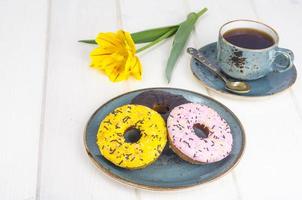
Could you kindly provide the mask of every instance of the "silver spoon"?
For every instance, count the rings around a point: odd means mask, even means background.
[[[207,58],[200,53],[197,49],[190,47],[188,49],[187,47],[187,52],[194,58],[196,59],[204,65],[209,69],[219,76],[225,83],[225,88],[230,91],[240,94],[247,93],[250,91],[250,87],[248,83],[241,81],[230,81],[225,75],[220,72],[217,68],[213,67],[213,64],[209,62]]]

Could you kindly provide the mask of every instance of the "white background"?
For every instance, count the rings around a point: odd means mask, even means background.
[[[89,0],[0,0],[0,165],[0,200],[25,200],[42,199],[48,200],[129,199],[133,200],[174,199],[210,199],[239,200],[268,199],[300,199],[302,194],[301,182],[302,178],[302,81],[300,75],[293,87],[280,94],[269,97],[256,99],[246,99],[222,96],[204,88],[193,76],[189,68],[190,57],[186,54],[182,55],[177,64],[170,84],[165,83],[164,70],[172,40],[167,41],[149,51],[139,54],[144,70],[142,81],[131,80],[120,83],[112,83],[104,76],[89,67],[89,53],[94,46],[77,43],[79,39],[94,38],[98,32],[115,31],[120,28],[133,32],[149,28],[175,24],[183,20],[190,11],[196,11],[205,6],[210,10],[197,23],[187,46],[200,47],[216,40],[219,27],[227,21],[240,18],[254,19],[269,24],[277,30],[280,36],[280,46],[292,49],[296,57],[295,62],[299,73],[302,62],[302,0],[161,0]],[[240,163],[231,173],[216,181],[190,189],[173,192],[153,192],[131,188],[116,182],[99,171],[91,162],[85,152],[82,138],[86,123],[91,114],[103,103],[120,94],[137,89],[158,86],[176,87],[192,90],[213,97],[227,106],[240,118],[246,130],[247,144],[245,153]]]

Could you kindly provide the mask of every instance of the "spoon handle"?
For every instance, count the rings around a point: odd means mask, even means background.
[[[191,47],[189,47],[188,49],[187,47],[187,51],[191,56],[192,54],[192,57],[196,59],[204,65],[209,69],[215,73],[225,82],[229,81],[228,80],[226,76],[221,73],[218,69],[214,67],[212,63],[210,62],[209,61],[203,54],[196,49]]]

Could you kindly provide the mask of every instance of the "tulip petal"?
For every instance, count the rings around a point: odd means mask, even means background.
[[[115,52],[113,49],[107,48],[106,49],[98,47],[99,48],[95,48],[90,54],[90,56],[98,56],[109,55]]]
[[[113,33],[101,33],[97,36],[96,40],[97,44],[103,48],[112,48],[117,49],[122,47],[123,43],[123,42],[122,38],[117,37],[117,34]]]
[[[130,57],[129,55],[126,65],[128,69],[128,70],[134,77],[135,78],[139,80],[141,80],[142,70],[141,64],[140,61],[137,56],[132,56]]]
[[[137,61],[133,68],[132,73],[132,74],[137,80],[141,80],[142,78],[142,66],[140,60],[139,61],[138,57],[136,57],[136,61]]]
[[[133,53],[137,52],[136,51],[135,44],[131,36],[128,32],[123,32],[124,34],[125,41],[127,45],[128,47],[129,45],[129,49],[133,50]]]
[[[138,57],[135,54],[136,50],[134,42],[129,33],[122,30],[120,30],[115,33],[101,33],[97,35],[96,41],[99,46],[93,50],[90,54],[91,62],[90,66],[105,73],[111,81],[116,82],[128,79],[131,74],[136,79],[141,79],[142,67]]]

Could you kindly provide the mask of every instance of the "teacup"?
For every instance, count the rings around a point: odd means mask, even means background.
[[[276,31],[272,28],[262,23],[250,20],[235,20],[225,24],[220,28],[217,46],[218,53],[217,58],[222,71],[233,78],[244,80],[254,80],[262,77],[273,71],[276,71],[281,73],[291,68],[293,65],[294,56],[291,50],[278,47],[279,37]]]

